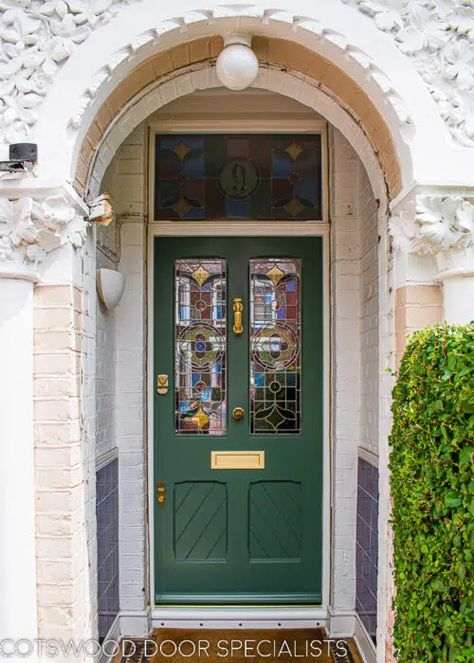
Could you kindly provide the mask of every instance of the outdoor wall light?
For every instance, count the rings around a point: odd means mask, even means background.
[[[105,226],[109,225],[113,220],[114,216],[111,201],[110,194],[106,193],[103,193],[88,203],[89,207],[89,221],[93,223],[98,223]]]
[[[125,288],[125,277],[121,272],[114,270],[105,268],[101,268],[97,270],[96,278],[97,280],[97,291],[100,299],[108,310],[112,310],[117,306],[121,299]]]
[[[224,39],[224,47],[217,58],[216,65],[216,72],[219,79],[224,86],[232,90],[241,90],[245,89],[251,85],[257,77],[259,67],[257,58],[251,47],[251,37],[243,35],[232,35]]]

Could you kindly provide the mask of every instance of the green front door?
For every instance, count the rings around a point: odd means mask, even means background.
[[[154,399],[155,559],[155,598],[157,603],[313,604],[321,602],[322,536],[323,421],[322,244],[321,238],[181,238],[155,238],[154,319],[154,363],[156,386]]]

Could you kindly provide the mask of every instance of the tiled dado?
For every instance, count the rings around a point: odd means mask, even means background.
[[[358,463],[356,550],[356,610],[370,637],[375,641],[376,632],[377,600],[378,550],[378,508],[379,504],[378,483],[378,468],[360,457]]]
[[[96,476],[96,501],[98,566],[98,615],[99,641],[103,640],[109,631],[119,611],[119,520],[118,459],[116,458],[97,471]]]
[[[407,335],[418,329],[428,325],[433,325],[443,319],[443,307],[441,286],[435,285],[409,285],[397,289],[395,297],[395,323],[396,345],[396,359],[398,364],[400,360],[407,341]]]

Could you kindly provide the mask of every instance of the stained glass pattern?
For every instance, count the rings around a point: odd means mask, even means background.
[[[156,135],[155,166],[155,219],[245,219],[320,220],[322,216],[322,197],[321,136],[317,134],[243,134],[181,135]]]
[[[175,334],[176,359],[175,364],[176,414],[176,433],[181,434],[202,434],[223,435],[226,431],[226,262],[220,259],[180,259],[175,262],[176,329]]]
[[[301,432],[301,324],[300,301],[300,261],[296,259],[251,259],[250,264],[250,315],[251,331],[250,344],[251,432],[255,434],[293,434]]]

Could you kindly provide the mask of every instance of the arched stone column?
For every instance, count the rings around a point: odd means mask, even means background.
[[[37,637],[36,590],[35,502],[33,422],[33,282],[24,275],[16,279],[11,275],[0,279],[0,399],[1,405],[0,434],[0,529],[2,540],[2,560],[0,566],[0,640],[26,638],[33,639]]]
[[[0,366],[0,400],[2,404],[2,414],[0,418],[0,530],[2,538],[2,562],[0,566],[0,640],[28,638],[33,641],[41,635],[44,614],[38,610],[38,579],[37,566],[44,555],[39,549],[44,544],[37,532],[45,527],[41,522],[41,498],[36,491],[35,450],[43,439],[49,446],[50,452],[54,454],[54,442],[35,426],[35,419],[54,418],[55,402],[46,403],[47,394],[42,393],[44,400],[39,399],[34,377],[34,306],[35,284],[39,282],[41,266],[50,253],[61,247],[81,245],[84,233],[84,208],[70,191],[60,189],[48,191],[36,196],[18,197],[22,193],[11,188],[9,198],[0,198]],[[28,660],[37,661],[36,654]],[[25,660],[13,657],[8,660]]]

